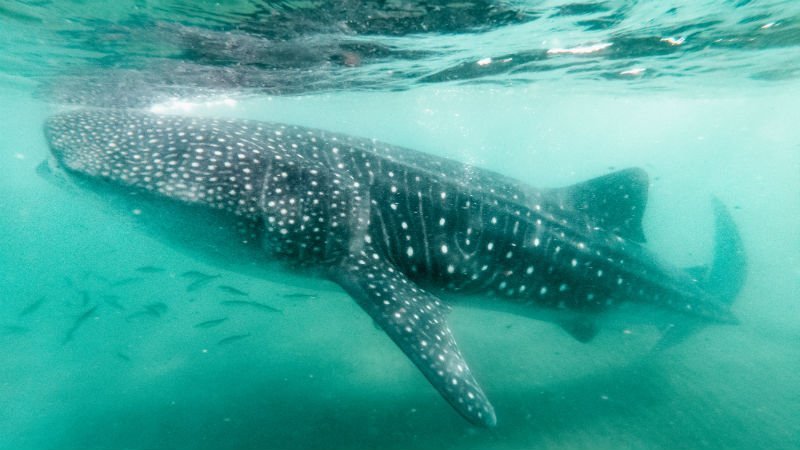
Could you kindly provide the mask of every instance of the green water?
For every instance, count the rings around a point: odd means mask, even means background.
[[[387,81],[372,76],[392,64],[384,60],[351,75],[369,88],[334,88],[346,75],[330,72],[324,88],[292,93],[258,92],[194,108],[189,113],[255,118],[307,125],[374,138],[479,165],[543,187],[566,185],[628,166],[645,167],[652,180],[645,229],[651,248],[673,263],[687,267],[711,260],[713,195],[730,206],[743,237],[749,265],[747,282],[734,307],[739,326],[710,326],[677,347],[651,354],[658,331],[644,327],[627,336],[603,332],[591,343],[579,344],[554,325],[495,312],[455,307],[448,320],[465,355],[498,412],[497,429],[475,429],[458,416],[349,297],[332,283],[304,278],[261,280],[192,259],[140,230],[84,193],[55,185],[36,175],[36,167],[49,154],[41,128],[45,117],[65,107],[42,94],[43,86],[58,86],[57,63],[96,73],[102,65],[102,42],[78,58],[75,51],[85,40],[70,41],[59,20],[82,12],[75,6],[43,13],[32,1],[0,4],[5,34],[0,43],[5,68],[0,73],[0,308],[0,449],[408,449],[553,449],[798,448],[800,444],[800,123],[800,84],[792,75],[798,59],[792,33],[783,34],[783,43],[743,51],[719,48],[707,70],[690,69],[703,61],[696,53],[651,65],[685,65],[687,77],[615,81],[602,76],[612,59],[592,67],[596,76],[558,71],[524,82],[492,78],[490,83],[409,83],[378,88]],[[104,9],[96,3],[84,12],[90,18],[129,25],[126,8]],[[140,3],[141,11],[160,11],[159,21],[178,17],[180,2]],[[528,34],[502,28],[495,32],[507,43],[528,41]],[[188,270],[220,276],[194,289]],[[649,66],[648,56],[635,55],[619,64]],[[98,30],[74,19],[69,26],[92,36]],[[443,70],[424,58],[416,63],[432,74]],[[132,50],[111,40],[117,60]],[[790,2],[779,18],[792,31]],[[224,302],[257,301],[278,311]],[[767,71],[783,74],[768,81],[752,75]],[[461,35],[448,33],[439,40],[456,43]],[[623,20],[610,34],[631,31]],[[500,49],[480,48],[480,54],[500,55]],[[714,15],[714,5],[704,4],[704,15]],[[438,41],[425,34],[426,48]],[[246,298],[219,285],[247,292]],[[649,13],[640,8],[631,21]]]

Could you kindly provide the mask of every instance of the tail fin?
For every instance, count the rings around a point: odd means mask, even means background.
[[[741,290],[745,282],[747,264],[740,234],[729,211],[719,199],[714,198],[713,202],[715,214],[715,245],[711,267],[694,268],[686,269],[697,278],[705,291],[727,306],[731,306]],[[703,323],[697,321],[678,324],[673,324],[665,330],[660,341],[656,345],[655,350],[660,351],[671,347],[683,341],[703,327]],[[731,322],[736,322],[731,314]]]
[[[723,203],[718,198],[713,199],[715,214],[715,249],[711,268],[703,282],[704,288],[730,306],[740,292],[746,277],[746,260],[740,235],[731,215]]]

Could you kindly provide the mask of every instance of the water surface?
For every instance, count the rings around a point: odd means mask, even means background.
[[[791,1],[606,1],[575,3],[555,1],[391,2],[129,1],[39,1],[3,1],[0,11],[0,190],[0,448],[28,449],[483,448],[796,448],[800,439],[800,297],[800,82],[800,7]],[[497,410],[500,425],[492,431],[473,428],[456,415],[352,300],[332,284],[296,277],[260,280],[194,259],[144,233],[86,193],[55,185],[35,175],[48,150],[40,128],[48,114],[75,107],[134,107],[166,112],[254,118],[312,126],[379,139],[485,167],[542,187],[567,185],[629,166],[645,167],[652,179],[645,228],[651,247],[678,266],[709,262],[712,237],[711,196],[729,204],[742,233],[749,259],[748,281],[734,307],[740,326],[710,326],[678,347],[653,355],[658,330],[643,328],[627,336],[603,332],[590,344],[577,343],[553,325],[498,313],[456,307],[449,320],[464,352]],[[277,310],[236,304],[245,300]]]

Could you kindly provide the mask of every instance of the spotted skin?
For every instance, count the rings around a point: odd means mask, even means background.
[[[203,206],[234,218],[241,245],[258,246],[263,253],[301,267],[323,268],[328,277],[342,286],[390,337],[457,411],[474,424],[495,426],[495,410],[471,373],[446,323],[446,307],[434,294],[443,291],[488,294],[539,309],[564,312],[563,327],[580,340],[590,340],[596,330],[586,319],[625,302],[649,304],[711,321],[732,321],[728,304],[705,290],[697,278],[660,261],[642,245],[641,219],[647,195],[647,179],[642,171],[632,168],[565,189],[539,190],[492,172],[376,141],[290,125],[250,121],[156,115],[124,110],[70,112],[49,118],[44,128],[57,164],[74,176],[107,182],[135,195],[147,194],[188,205]]]

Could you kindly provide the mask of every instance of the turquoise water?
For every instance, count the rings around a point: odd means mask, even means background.
[[[800,56],[800,8],[792,2],[465,2],[461,3],[379,2],[253,2],[128,1],[109,6],[100,1],[6,1],[0,7],[0,187],[0,449],[489,448],[797,448],[800,443],[800,193]],[[748,254],[748,280],[733,309],[742,324],[708,327],[679,346],[652,354],[658,331],[643,326],[624,336],[606,332],[587,344],[576,342],[552,324],[456,305],[449,320],[464,353],[498,411],[497,429],[475,429],[458,416],[348,296],[333,284],[297,276],[257,279],[191,258],[143,231],[87,194],[55,185],[35,174],[49,151],[40,127],[49,114],[80,105],[154,107],[159,111],[282,121],[370,137],[489,168],[540,187],[564,186],[628,166],[644,167],[652,177],[645,229],[651,248],[680,267],[709,262],[713,237],[711,199],[715,195],[731,207]],[[219,285],[233,287],[281,312],[224,304],[243,297]],[[189,270],[220,277],[193,287]]]

